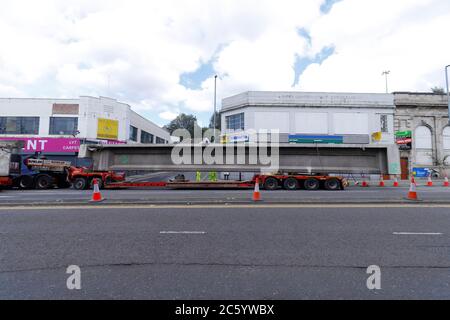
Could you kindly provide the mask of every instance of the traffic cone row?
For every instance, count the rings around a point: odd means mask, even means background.
[[[412,177],[410,187],[410,188],[407,199],[408,198],[410,200],[418,200],[417,190],[417,186],[414,177]]]
[[[256,202],[261,201],[261,197],[259,185],[259,177],[256,178],[254,193],[253,191],[253,201]]]
[[[98,181],[97,179],[94,179],[93,184],[94,182],[94,190],[91,202],[100,202],[104,201],[104,199],[101,194]]]

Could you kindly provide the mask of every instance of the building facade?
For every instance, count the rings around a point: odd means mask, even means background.
[[[393,94],[396,107],[395,121],[396,141],[399,144],[403,179],[407,177],[409,172],[413,172],[418,176],[423,176],[429,173],[431,168],[437,171],[442,176],[450,172],[450,130],[448,114],[448,103],[447,96],[442,94],[409,92],[397,92]]]
[[[88,143],[121,144],[128,143],[149,143],[154,144],[158,143],[165,144],[171,142],[169,133],[131,110],[130,106],[114,99],[103,97],[98,98],[83,96],[77,99],[54,99],[0,98],[0,140],[25,140],[25,153],[42,152],[46,154],[61,155],[77,155],[81,144]]]
[[[393,96],[388,94],[326,93],[278,92],[246,92],[223,100],[221,112],[222,133],[224,142],[246,142],[252,139],[248,134],[249,130],[279,130],[280,143],[295,143],[370,144],[394,144],[394,117],[395,109]]]

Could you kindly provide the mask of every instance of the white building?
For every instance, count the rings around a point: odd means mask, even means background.
[[[395,108],[393,95],[389,94],[328,93],[278,92],[246,92],[235,96],[224,99],[222,104],[221,117],[223,139],[228,142],[245,142],[252,138],[247,134],[251,130],[280,130],[280,143],[304,143],[365,144],[394,144],[394,118]]]
[[[46,99],[24,98],[0,98],[0,140],[16,139],[26,141],[25,151],[30,152],[40,151],[54,154],[77,153],[81,143],[142,143],[165,144],[170,142],[170,134],[150,121],[131,110],[131,106],[119,102],[114,99],[102,97],[98,98],[83,96],[77,99]]]

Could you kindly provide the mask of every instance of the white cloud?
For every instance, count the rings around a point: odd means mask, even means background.
[[[164,120],[171,121],[175,119],[179,114],[180,113],[170,112],[172,111],[167,111],[159,114],[159,117]]]
[[[392,71],[390,79],[392,90],[426,90],[435,85],[442,85],[443,67],[450,54],[448,45],[443,34],[450,29],[450,9],[448,0],[344,0],[336,4],[327,16],[320,13],[320,6],[325,0],[235,0],[231,1],[185,0],[154,1],[138,0],[65,0],[0,0],[0,96],[25,96],[48,95],[66,97],[86,94],[112,96],[131,105],[136,109],[166,120],[181,112],[204,112],[199,119],[206,123],[213,109],[214,87],[213,78],[206,79],[196,91],[179,84],[181,74],[195,71],[202,62],[213,60],[214,69],[221,76],[218,85],[218,106],[221,98],[248,90],[292,90],[295,73],[293,69],[296,56],[313,57],[325,47],[334,45],[336,52],[321,64],[308,66],[295,90],[328,91],[384,91],[384,81],[380,73],[387,68]],[[298,35],[297,28],[309,30],[313,45]]]

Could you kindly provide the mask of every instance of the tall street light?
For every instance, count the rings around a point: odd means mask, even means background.
[[[449,84],[448,69],[450,66],[450,65],[448,65],[445,67],[446,83],[447,95],[449,116],[449,125],[450,123],[450,97]]]
[[[218,76],[216,75],[215,74],[214,83],[214,108],[213,123],[214,141],[215,144],[216,142],[216,125],[217,101],[217,80]]]
[[[381,74],[384,76],[385,76],[386,80],[386,93],[389,93],[388,86],[388,75],[389,75],[391,71],[387,70],[389,71],[385,71]]]

